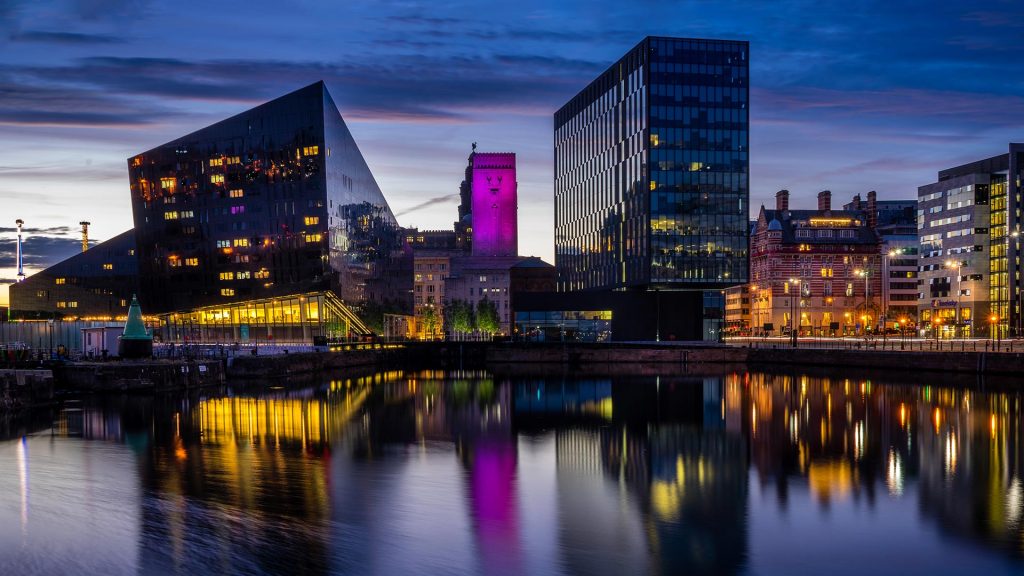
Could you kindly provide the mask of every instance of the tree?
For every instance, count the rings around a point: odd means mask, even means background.
[[[456,300],[451,302],[448,308],[450,320],[449,325],[454,332],[463,334],[471,332],[475,329],[475,324],[472,306],[467,302],[460,300]]]
[[[436,334],[439,319],[436,309],[432,305],[422,309],[421,318],[424,328],[424,336],[428,338],[433,339]]]
[[[500,319],[496,304],[485,298],[479,302],[477,308],[477,328],[488,337],[496,333],[500,330]]]

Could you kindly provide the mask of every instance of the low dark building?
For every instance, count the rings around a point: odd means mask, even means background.
[[[136,248],[134,233],[129,230],[31,276],[24,281],[9,286],[11,315],[16,318],[65,318],[112,319],[126,316],[133,294],[138,291],[138,273],[135,254]]]
[[[516,304],[513,335],[517,339],[536,341],[648,341],[701,340],[705,337],[703,315],[679,312],[701,310],[703,294],[698,291],[583,291],[574,293],[556,292],[522,292],[514,294]]]

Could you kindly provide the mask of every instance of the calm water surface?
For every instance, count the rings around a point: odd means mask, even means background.
[[[833,378],[791,373],[734,372],[713,376],[506,378],[483,373],[394,372],[313,382],[306,386],[247,386],[186,396],[93,398],[34,415],[27,422],[0,421],[0,425],[0,574],[761,574],[1024,574],[1021,396],[1012,387],[994,390],[983,382],[901,382],[881,374]]]

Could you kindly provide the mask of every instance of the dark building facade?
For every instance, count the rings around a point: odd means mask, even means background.
[[[24,281],[10,286],[11,315],[20,318],[67,318],[114,319],[126,316],[132,296],[138,289],[138,274],[136,262],[136,245],[133,231],[129,230],[29,277]]]
[[[707,304],[721,313],[720,289],[748,281],[749,159],[749,49],[748,42],[647,37],[554,114],[555,205],[555,248],[560,290],[640,289],[645,290],[707,290]]]
[[[298,316],[322,318],[326,311],[287,306],[280,314],[272,302],[277,298],[330,292],[347,305],[357,305],[366,298],[366,284],[377,274],[376,266],[402,247],[396,220],[323,82],[299,90],[128,159],[140,278],[140,298],[144,312],[160,314],[223,307],[231,323],[245,322],[246,312],[235,318],[239,303],[253,301],[270,302],[260,310],[285,322]]]

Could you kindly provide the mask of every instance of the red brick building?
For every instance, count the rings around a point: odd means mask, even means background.
[[[838,335],[874,332],[880,324],[882,311],[881,242],[876,230],[876,194],[870,191],[863,211],[836,211],[831,209],[831,191],[819,192],[817,210],[789,210],[789,191],[783,190],[776,193],[776,209],[761,208],[751,235],[750,272],[751,326],[755,334],[786,334],[797,324],[802,335]]]

